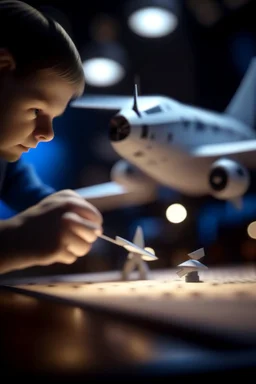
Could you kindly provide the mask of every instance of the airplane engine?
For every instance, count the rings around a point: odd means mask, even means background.
[[[130,163],[124,160],[120,160],[112,167],[110,176],[111,180],[124,186],[128,189],[142,189],[150,185],[155,185],[155,182],[136,167]]]
[[[223,199],[227,200],[243,196],[247,190],[250,184],[250,176],[248,171],[245,167],[238,163],[232,160],[228,159],[219,159],[212,164],[209,176],[209,182],[212,196],[219,199]]]

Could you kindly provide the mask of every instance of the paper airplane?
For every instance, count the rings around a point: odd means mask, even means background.
[[[113,243],[119,246],[123,247],[130,252],[141,255],[142,259],[146,261],[152,261],[158,259],[154,254],[148,251],[129,241],[121,237],[117,236],[116,235],[115,239],[109,237],[103,234],[99,236],[99,237],[105,240]]]
[[[199,261],[198,260],[205,256],[204,248],[200,248],[195,251],[188,254],[188,255],[191,259],[184,262],[178,265],[178,271],[176,272],[179,277],[187,276],[186,277],[186,281],[189,282],[198,282],[199,278],[198,271],[204,269],[208,269],[208,267],[203,264]]]
[[[188,254],[189,257],[194,260],[198,260],[203,257],[205,256],[204,248],[201,248],[193,252],[189,253]]]
[[[128,280],[131,274],[134,270],[137,270],[139,274],[139,279],[144,280],[148,279],[149,273],[149,268],[146,262],[144,261],[148,261],[152,260],[152,258],[148,259],[148,256],[144,256],[135,252],[131,251],[128,255],[122,271],[122,279],[124,280]],[[135,234],[133,238],[133,243],[138,247],[145,250],[145,246],[143,230],[140,226],[137,226],[137,228]]]
[[[191,272],[196,271],[203,269],[209,269],[206,266],[197,260],[188,260],[178,265],[178,267],[182,267],[178,269],[177,274],[181,277]]]

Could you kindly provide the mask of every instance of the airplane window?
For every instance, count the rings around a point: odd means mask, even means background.
[[[155,106],[157,107],[153,107],[147,110],[145,110],[145,113],[150,114],[155,114],[153,113],[161,112],[162,110],[160,106]]]
[[[185,128],[189,127],[190,123],[190,121],[184,120],[183,119],[182,123]]]
[[[142,138],[147,138],[148,136],[148,126],[146,125],[142,125],[141,139]]]
[[[204,130],[204,124],[201,122],[197,121],[196,124],[196,129],[199,130]]]

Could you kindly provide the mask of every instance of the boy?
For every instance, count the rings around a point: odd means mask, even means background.
[[[82,65],[77,49],[68,35],[58,23],[44,16],[29,5],[19,1],[0,1],[0,198],[19,213],[8,220],[0,220],[0,273],[38,265],[47,265],[57,262],[71,264],[79,257],[88,253],[92,244],[102,231],[102,216],[97,209],[71,190],[57,192],[40,182],[29,167],[20,158],[23,152],[36,147],[38,143],[52,140],[54,136],[52,124],[55,117],[63,113],[71,99],[78,97],[83,93],[85,83]]]

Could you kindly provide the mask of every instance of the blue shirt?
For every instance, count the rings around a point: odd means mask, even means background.
[[[34,167],[30,164],[26,163],[21,157],[18,161],[10,163],[0,158],[0,199],[13,210],[17,212],[20,212],[36,204],[45,197],[55,192],[54,188],[47,185],[42,182],[36,173]]]

